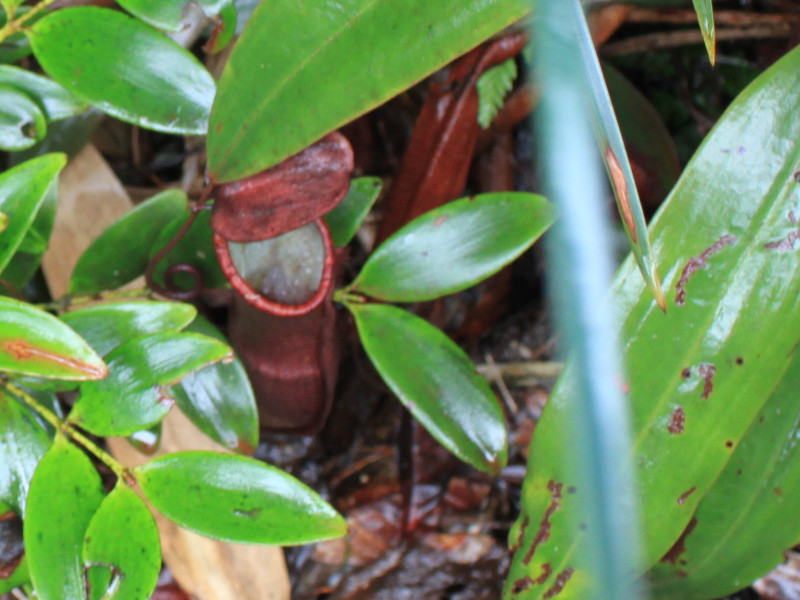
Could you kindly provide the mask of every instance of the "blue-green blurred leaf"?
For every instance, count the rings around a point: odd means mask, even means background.
[[[22,150],[31,146],[44,137],[47,129],[45,117],[39,108],[30,97],[14,88],[0,82],[0,149],[8,151]]]

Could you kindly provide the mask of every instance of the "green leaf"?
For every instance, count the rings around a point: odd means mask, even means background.
[[[202,276],[206,287],[213,288],[220,288],[229,287],[228,280],[222,272],[217,260],[213,244],[213,232],[210,226],[211,211],[201,211],[187,233],[156,267],[153,273],[153,278],[159,285],[164,285],[164,273],[169,266],[177,264],[189,264],[198,269]],[[152,255],[162,249],[175,235],[189,216],[191,210],[187,209],[184,213],[164,228],[152,247]],[[195,283],[191,276],[183,273],[177,273],[175,279],[177,284],[190,290]]]
[[[195,317],[198,311],[191,305],[183,303],[140,301],[138,302],[117,302],[100,304],[83,308],[64,314],[60,318],[90,344],[99,355],[104,356],[123,343],[140,336],[165,332],[183,330]]]
[[[193,0],[163,0],[156,2],[149,0],[122,0],[118,3],[130,13],[149,24],[160,29],[175,32],[181,31],[185,25],[183,19],[186,6]],[[208,17],[212,17],[218,14],[227,6],[231,5],[231,0],[194,0]]]
[[[147,600],[155,589],[161,566],[161,557],[158,531],[151,513],[143,501],[123,481],[118,481],[115,487],[103,501],[92,520],[86,532],[83,550],[85,566],[101,565],[111,567],[113,577],[105,598],[117,600]]]
[[[20,516],[25,517],[25,503],[32,476],[39,462],[51,444],[48,435],[25,408],[5,390],[0,387],[0,502],[6,503]]]
[[[480,76],[476,84],[479,99],[478,122],[483,129],[488,128],[502,106],[507,94],[512,88],[517,75],[517,68],[515,59],[508,60],[488,70]]]
[[[334,247],[344,247],[352,240],[380,194],[382,189],[382,180],[377,177],[361,177],[351,181],[351,186],[346,196],[340,204],[324,216],[325,222],[329,227]]]
[[[294,478],[276,468],[253,459],[231,455],[200,451],[169,454],[134,469],[134,475],[149,502],[167,517],[183,527],[210,537],[231,541],[280,545],[301,544],[341,536],[346,533],[346,523],[338,513],[312,490]]]
[[[580,10],[574,32],[575,42],[579,47],[582,60],[583,74],[591,94],[590,103],[591,112],[597,138],[623,225],[628,236],[630,246],[646,284],[662,309],[666,310],[664,297],[660,279],[654,262],[653,253],[640,199],[620,129],[588,26],[584,12]]]
[[[82,553],[85,532],[103,499],[103,491],[99,475],[85,454],[59,434],[53,445],[41,461],[32,480],[27,503],[27,513],[24,523],[24,536],[31,578],[39,600],[85,600],[86,592]]]
[[[25,94],[12,87],[0,83],[0,149],[11,151],[22,150],[31,146],[44,137],[46,133],[46,120],[38,106]]]
[[[183,214],[187,207],[187,198],[183,191],[176,189],[170,189],[157,194],[134,208],[103,231],[81,255],[73,271],[69,286],[69,294],[91,294],[110,289],[116,289],[145,273],[153,248],[153,239],[157,238],[166,226]]]
[[[5,371],[40,377],[73,380],[98,379],[107,376],[107,369],[102,360],[82,338],[55,317],[31,305],[13,299],[0,297],[0,371]]]
[[[257,446],[259,434],[258,413],[254,394],[243,365],[237,357],[232,362],[214,364],[183,379],[172,391],[182,412],[202,431],[207,435],[229,449],[251,455]],[[225,342],[224,336],[204,318],[199,317],[189,326],[188,331],[202,334]]]
[[[647,173],[647,186],[642,195],[647,194],[652,201],[661,202],[673,187],[681,171],[681,166],[675,144],[662,118],[648,98],[617,70],[608,63],[604,63],[602,67],[604,75],[628,153],[634,163],[643,168]]]
[[[209,112],[215,91],[215,84],[210,74],[193,55],[146,24],[113,10],[94,7],[71,7],[53,12],[40,20],[27,32],[37,59],[47,73],[72,93],[118,118],[145,128],[175,134],[202,134],[206,132]]]
[[[226,48],[236,35],[236,31],[238,12],[236,4],[232,2],[222,7],[214,21],[214,27],[209,40],[203,48],[206,52],[213,54],[217,53]]]
[[[223,182],[250,176],[296,153],[338,127],[388,100],[528,13],[533,6],[526,0],[489,0],[470,4],[459,0],[409,0],[402,5],[374,0],[351,0],[335,3],[312,0],[280,0],[260,3],[246,25],[221,76],[218,93],[213,106],[208,139],[208,168],[212,181]],[[306,100],[313,97],[316,109],[309,112]]]
[[[0,233],[1,233],[7,228],[9,221],[9,220],[8,216],[4,213],[0,213]]]
[[[15,588],[30,582],[30,578],[27,560],[27,556],[23,556],[19,564],[7,579],[0,579],[0,594],[5,594]]]
[[[52,121],[75,116],[84,112],[88,107],[87,103],[82,102],[56,82],[48,78],[18,67],[6,65],[0,65],[0,84],[13,88],[26,95],[35,101],[46,117],[48,121]]]
[[[120,436],[129,435],[160,422],[174,403],[167,389],[192,372],[231,356],[230,347],[210,338],[195,334],[170,332],[156,334],[131,340],[116,348],[106,357],[110,375],[105,380],[84,383],[80,388],[81,395],[69,416],[69,421],[76,424],[98,436]]]
[[[502,192],[457,200],[425,214],[405,226],[390,237],[371,255],[351,286],[351,290],[389,301],[412,302],[429,300],[465,289],[492,275],[518,257],[550,226],[554,219],[553,207],[544,199],[530,193]]]
[[[474,366],[465,353],[440,331],[422,319],[399,308],[386,305],[348,303],[347,307],[354,315],[360,338],[370,359],[384,380],[417,420],[446,448],[458,457],[481,471],[496,474],[505,466],[507,458],[507,433],[502,411],[497,400],[486,382],[477,373]]]
[[[796,247],[797,184],[793,176],[800,168],[800,99],[794,91],[800,87],[800,48],[781,59],[748,87],[734,102],[696,153],[653,224],[651,233],[659,270],[665,275],[669,312],[664,316],[641,285],[633,260],[628,258],[615,279],[611,294],[622,328],[633,424],[635,461],[644,527],[643,567],[651,566],[667,552],[688,524],[697,506],[730,459],[729,442],[738,443],[785,372],[800,332],[800,314],[796,304],[800,288],[800,254]],[[550,398],[532,440],[530,469],[523,490],[523,511],[509,538],[518,549],[511,569],[508,588],[541,576],[546,564],[549,575],[517,597],[526,599],[542,597],[566,568],[573,574],[558,596],[562,600],[582,597],[593,582],[588,579],[582,551],[582,532],[576,527],[573,494],[554,498],[554,486],[571,489],[559,454],[563,452],[575,373],[568,369]],[[535,541],[542,522],[548,525],[548,539]]]
[[[10,36],[4,40],[0,41],[0,64],[9,63],[13,63],[31,54],[30,45],[26,37],[23,33],[17,33]],[[4,9],[0,13],[0,27],[7,25],[7,15]],[[28,11],[29,7],[22,6],[16,13],[17,17]],[[16,5],[21,4],[16,0],[12,0]]]
[[[732,456],[719,478],[700,503],[682,543],[649,572],[652,597],[696,600],[726,596],[748,585],[783,561],[783,551],[795,545],[800,536],[800,518],[794,500],[800,493],[800,451],[796,442],[800,434],[800,422],[797,417],[797,400],[800,387],[800,354],[795,351],[787,372],[738,445],[731,444]]]
[[[9,217],[9,224],[0,235],[0,274],[6,267],[32,225],[39,209],[48,196],[49,192],[57,186],[56,177],[66,163],[66,156],[59,154],[49,154],[39,158],[33,159],[6,171],[0,175],[0,210]]]
[[[711,64],[714,65],[716,56],[716,36],[712,4],[712,0],[693,0],[693,4],[697,15],[704,42]]]

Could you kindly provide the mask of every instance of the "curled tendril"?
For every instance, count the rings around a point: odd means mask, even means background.
[[[189,301],[198,298],[205,288],[205,281],[202,273],[196,266],[185,263],[179,263],[168,266],[164,274],[164,279],[170,298],[182,301]],[[179,286],[175,280],[176,274],[184,274],[189,275],[192,279],[192,284],[189,289]]]
[[[149,288],[160,295],[172,299],[182,301],[191,301],[200,296],[205,286],[204,277],[198,268],[190,264],[182,263],[170,265],[165,271],[164,276],[165,287],[155,281],[154,274],[157,266],[176,246],[186,235],[200,212],[209,208],[205,203],[210,192],[210,187],[198,203],[192,207],[192,211],[181,227],[165,246],[154,255],[148,264],[145,274],[146,283]],[[193,282],[191,288],[187,289],[178,286],[175,277],[178,273],[186,274],[192,277]]]

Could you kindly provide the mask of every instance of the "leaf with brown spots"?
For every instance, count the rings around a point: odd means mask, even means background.
[[[93,349],[76,333],[65,324],[48,313],[26,303],[0,296],[0,371],[50,378],[73,380],[100,379],[107,375],[106,365]]]

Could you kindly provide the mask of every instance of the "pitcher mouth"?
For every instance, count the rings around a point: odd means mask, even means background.
[[[233,261],[227,240],[215,231],[213,240],[217,258],[223,272],[235,291],[241,295],[249,304],[262,311],[278,316],[289,317],[306,315],[322,304],[332,290],[335,257],[331,235],[326,223],[321,218],[313,221],[320,235],[323,245],[324,259],[319,287],[312,297],[300,304],[285,304],[270,299],[253,288],[239,272]]]

